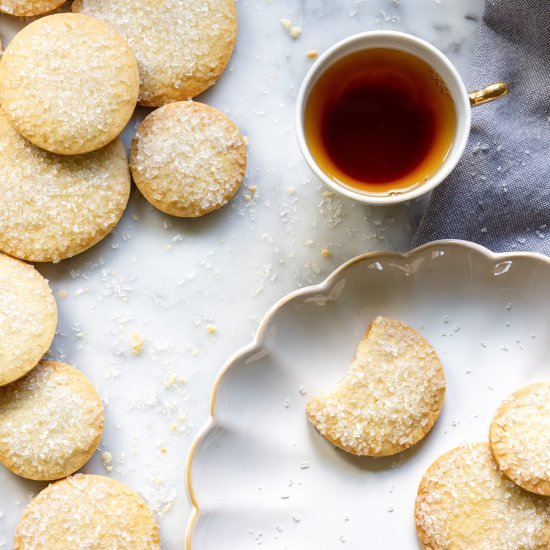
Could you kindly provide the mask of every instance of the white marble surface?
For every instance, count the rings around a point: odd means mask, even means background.
[[[100,449],[83,471],[108,475],[128,483],[145,497],[159,519],[163,549],[183,548],[183,536],[189,512],[184,483],[185,458],[194,435],[206,417],[211,383],[226,358],[250,340],[260,318],[272,303],[295,288],[320,281],[345,260],[365,251],[408,248],[423,206],[422,201],[393,208],[368,208],[341,199],[324,197],[322,186],[309,172],[298,151],[292,123],[295,96],[301,80],[311,63],[304,54],[312,48],[321,51],[345,36],[369,29],[390,28],[414,33],[443,49],[466,77],[477,24],[482,8],[482,0],[239,0],[238,9],[240,28],[237,48],[228,69],[214,89],[197,98],[228,112],[249,139],[249,164],[245,184],[233,202],[223,210],[195,221],[171,218],[152,209],[134,189],[127,212],[113,234],[91,250],[62,264],[37,266],[55,290],[59,308],[59,328],[50,356],[72,363],[84,371],[97,386],[106,406],[106,427]],[[11,548],[13,531],[24,506],[45,484],[26,482],[0,467],[0,549]],[[5,45],[24,21],[0,15],[0,36]],[[294,41],[279,21],[283,17],[302,27],[302,36]],[[146,339],[142,355],[131,354],[131,335],[137,331]],[[112,472],[106,471],[100,455],[104,450],[112,453]],[[251,201],[247,201],[248,185],[258,186]],[[215,324],[218,334],[208,335],[207,324]],[[329,258],[320,255],[323,247],[332,251]],[[142,109],[134,120],[142,119],[147,111]],[[132,137],[133,123],[124,136]]]

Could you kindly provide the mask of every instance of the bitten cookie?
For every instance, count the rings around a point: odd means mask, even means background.
[[[103,404],[93,385],[80,371],[64,363],[45,360],[24,377],[0,389],[0,462],[17,475],[34,480],[56,480],[71,474],[83,466],[96,450],[102,435],[104,422]]]
[[[420,483],[415,508],[415,519],[419,538],[425,549],[434,550],[544,550],[550,547],[550,500],[526,492],[505,477],[499,470],[486,443],[471,443],[462,445],[442,455],[426,471]]]
[[[22,135],[40,148],[59,154],[80,154],[96,150],[106,145],[118,136],[130,119],[137,101],[139,82],[137,62],[127,42],[108,24],[82,14],[62,13],[38,19],[21,30],[8,45],[0,61],[0,105],[11,124]]]
[[[7,384],[23,376],[36,365],[48,350],[54,338],[57,321],[57,309],[54,297],[47,281],[30,265],[16,259],[0,253],[0,386]]]
[[[222,207],[235,195],[244,177],[246,165],[246,146],[236,126],[226,115],[207,105],[194,102],[178,102],[161,107],[147,116],[138,129],[132,142],[130,158],[130,166],[135,183],[147,200],[155,207],[168,214],[183,217],[197,217]]]
[[[138,60],[141,81],[139,103],[146,106],[157,106],[194,97],[213,85],[225,69],[235,45],[237,30],[237,18],[234,0],[165,0],[161,3],[148,0],[75,0],[72,7],[73,11],[96,17],[114,26],[130,44]]]
[[[490,430],[490,441],[493,454],[501,471],[518,485],[531,492],[543,495],[550,496],[550,383],[540,383],[527,386],[518,390],[508,397],[499,407],[493,419]]]
[[[412,328],[398,321],[377,317],[370,325],[358,347],[356,357],[346,374],[334,390],[314,398],[306,406],[309,419],[319,432],[332,443],[345,451],[356,455],[375,456],[388,456],[405,450],[417,443],[429,432],[440,414],[445,394],[445,380],[442,365],[435,351],[425,338]]]
[[[78,474],[52,484],[38,494],[25,509],[16,529],[14,540],[14,550],[64,550],[89,549],[145,550],[160,550],[160,542],[158,528],[151,512],[138,494],[120,482],[103,476]]]
[[[0,11],[15,16],[37,16],[52,11],[63,4],[67,0],[3,0],[0,3]]]
[[[85,155],[61,156],[43,151],[19,135],[10,125],[0,108],[0,250],[17,257],[34,262],[58,261],[82,252],[99,241],[109,233],[121,217],[128,200],[130,189],[130,176],[126,154],[122,143],[117,139],[102,149]]]

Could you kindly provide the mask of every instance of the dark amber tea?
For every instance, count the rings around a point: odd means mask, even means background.
[[[443,82],[427,63],[411,54],[394,49],[374,48],[354,53],[335,62],[315,82],[310,92],[305,113],[305,136],[314,159],[321,169],[332,179],[350,187],[370,192],[390,192],[418,186],[432,177],[442,165],[452,146],[456,124],[456,114],[453,102]]]

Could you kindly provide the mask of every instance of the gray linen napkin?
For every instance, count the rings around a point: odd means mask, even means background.
[[[448,178],[434,191],[413,243],[416,246],[432,240],[452,238],[474,241],[496,251],[524,250],[550,254],[550,0],[486,0],[484,15],[478,35],[468,87],[473,90],[500,80],[506,81],[510,87],[510,95],[494,102],[474,108],[472,114],[472,131],[463,158]]]

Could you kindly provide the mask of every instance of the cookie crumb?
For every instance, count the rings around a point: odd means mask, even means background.
[[[314,49],[312,50],[308,50],[306,53],[306,57],[309,59],[316,59],[318,56],[319,55],[318,50]]]
[[[290,30],[290,36],[294,39],[296,39],[300,37],[302,33],[302,30],[300,26],[293,26]]]
[[[109,451],[104,451],[101,456],[105,468],[108,472],[112,471],[112,466],[110,465],[112,461],[112,455]]]
[[[132,349],[132,354],[137,355],[141,354],[143,350],[144,344],[144,339],[142,335],[138,332],[134,332],[132,335],[131,341]]]
[[[291,20],[284,18],[280,20],[281,23],[286,30],[290,31],[292,27],[292,23]]]
[[[326,248],[323,248],[321,251],[321,256],[326,258],[331,257],[332,253],[331,253],[330,249]]]
[[[208,324],[207,326],[207,330],[208,334],[213,335],[217,334],[218,330],[217,326],[213,324]]]

